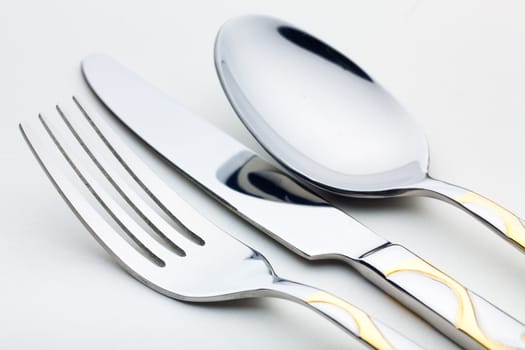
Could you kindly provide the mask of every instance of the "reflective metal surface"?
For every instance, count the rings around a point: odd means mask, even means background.
[[[310,259],[320,258],[342,249],[345,255],[356,259],[388,242],[364,227],[357,221],[331,206],[321,204],[325,201],[306,191],[288,176],[267,165],[261,166],[264,161],[243,145],[183,108],[171,98],[148,84],[114,60],[106,56],[96,55],[84,59],[82,67],[86,79],[95,92],[123,123],[190,178],[200,184],[211,194],[240,215],[252,222],[263,223],[269,234],[278,233],[275,238],[297,253]],[[266,174],[253,175],[253,164],[259,164],[259,169],[267,169]],[[294,221],[288,218],[302,217],[303,227],[298,227]],[[262,178],[266,184],[273,182],[273,186],[260,186]],[[305,204],[312,201],[314,206]],[[197,139],[207,141],[197,143]],[[247,179],[250,172],[252,180]]]
[[[197,184],[230,209],[296,253],[308,259],[337,259],[349,263],[367,278],[417,313],[459,344],[468,349],[508,349],[525,347],[525,342],[522,338],[525,326],[460,284],[444,285],[425,272],[430,270],[443,281],[454,280],[403,247],[388,242],[375,234],[358,222],[300,186],[286,174],[267,164],[252,152],[227,135],[200,120],[113,60],[104,56],[92,56],[83,61],[83,72],[90,86],[106,105],[137,134]],[[454,289],[464,291],[472,299],[477,319],[465,326],[463,321],[458,323],[455,316],[462,312],[462,306],[454,296]],[[392,268],[411,266],[415,260],[418,266],[425,266],[427,270],[392,274]],[[205,138],[206,144],[200,143]]]
[[[276,168],[254,155],[228,176],[224,183],[232,189],[245,194],[264,199],[293,204],[313,206],[329,206],[325,201],[313,193],[306,190]]]
[[[75,100],[80,110],[74,119],[57,106],[57,115],[49,118],[40,116],[39,120],[21,125],[23,135],[43,169],[69,206],[94,237],[128,272],[150,288],[172,298],[198,302],[205,302],[269,296],[284,298],[310,307],[374,349],[422,349],[402,335],[370,317],[364,311],[333,295],[313,287],[282,279],[276,275],[269,263],[263,256],[221,230],[190,206],[159,179],[98,119],[91,115]],[[153,201],[154,205],[146,204],[139,193],[127,183],[134,181]],[[127,213],[134,210],[156,234],[152,234]],[[154,209],[162,209],[170,219],[161,218]],[[117,204],[120,196],[128,205]],[[106,189],[103,183],[107,181],[113,187]],[[124,233],[114,228],[115,223]]]
[[[260,16],[247,16],[227,22],[221,29],[217,37],[215,54],[217,71],[228,97],[241,119],[256,138],[275,158],[296,174],[322,187],[342,191],[383,191],[411,184],[424,178],[428,163],[428,153],[425,138],[404,109],[360,68],[352,61],[314,37],[282,21]]]
[[[428,147],[423,133],[397,101],[353,61],[322,41],[294,26],[278,19],[262,16],[244,16],[231,20],[223,25],[217,37],[215,49],[215,63],[224,91],[241,120],[266,150],[279,162],[298,177],[322,189],[343,195],[367,197],[382,197],[413,194],[421,194],[449,201],[486,223],[504,238],[521,249],[525,249],[525,226],[520,218],[495,203],[489,203],[484,198],[470,204],[461,200],[471,192],[463,188],[435,180],[428,176]]]

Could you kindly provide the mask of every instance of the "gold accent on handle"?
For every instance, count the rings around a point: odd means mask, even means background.
[[[473,192],[468,192],[456,200],[462,204],[479,204],[494,210],[504,223],[505,227],[505,231],[504,234],[523,248],[525,248],[525,227],[516,215],[491,200]]]
[[[337,307],[349,313],[356,323],[358,328],[358,333],[359,337],[378,350],[395,350],[386,339],[367,313],[343,300],[323,291],[319,291],[314,293],[303,300],[309,304],[320,303],[329,304]]]
[[[473,303],[467,289],[457,281],[423,260],[419,259],[414,259],[402,262],[394,266],[384,273],[386,277],[402,272],[413,272],[420,273],[430,278],[442,283],[451,289],[457,298],[458,306],[455,326],[470,336],[487,349],[494,350],[511,350],[513,349],[502,344],[494,341],[487,336],[480,327],[477,320]]]

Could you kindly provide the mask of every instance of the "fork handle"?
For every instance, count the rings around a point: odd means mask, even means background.
[[[406,304],[416,311],[448,336],[469,349],[489,349],[494,350],[525,349],[525,326],[521,323],[468,289],[453,278],[438,269],[400,245],[388,245],[371,253],[360,260],[362,264],[356,268],[401,302]]]
[[[370,316],[364,311],[356,306],[325,291],[306,285],[295,282],[280,279],[272,285],[272,290],[278,292],[277,296],[293,300],[307,306],[332,321],[345,330],[359,339],[373,349],[384,350],[417,350],[424,349],[408,339],[396,331]]]

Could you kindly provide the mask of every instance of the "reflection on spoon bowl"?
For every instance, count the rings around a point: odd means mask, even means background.
[[[297,177],[324,190],[342,195],[361,197],[387,197],[403,195],[425,195],[445,200],[465,210],[493,228],[505,238],[525,250],[525,226],[523,221],[509,211],[488,199],[466,189],[431,178],[428,174],[428,147],[424,134],[411,117],[390,94],[353,61],[317,38],[281,20],[263,16],[245,16],[227,22],[218,34],[215,50],[215,61],[218,74],[226,95],[242,121],[262,146],[281,164]]]

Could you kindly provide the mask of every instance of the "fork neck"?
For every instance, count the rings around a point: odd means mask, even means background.
[[[355,336],[360,340],[375,349],[390,350],[397,349],[414,350],[422,348],[406,338],[399,333],[371,317],[362,310],[355,306],[329,293],[311,286],[283,279],[277,277],[266,290],[271,294],[267,295],[291,300],[306,306],[320,314],[340,327],[345,331]]]

